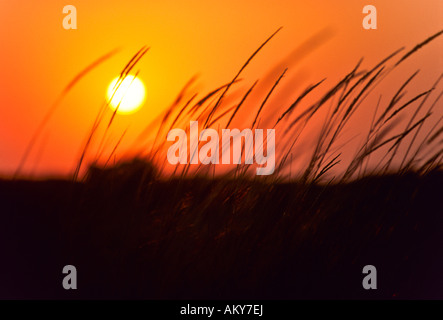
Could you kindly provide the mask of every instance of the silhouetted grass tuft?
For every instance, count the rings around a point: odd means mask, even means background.
[[[231,81],[200,97],[190,89],[196,79],[192,78],[169,107],[143,131],[133,144],[143,150],[129,162],[115,158],[126,130],[107,154],[104,150],[105,138],[116,117],[116,113],[106,116],[108,101],[103,104],[88,134],[71,181],[0,181],[0,199],[2,206],[0,244],[7,244],[2,252],[4,261],[0,266],[0,298],[122,298],[175,299],[190,298],[209,299],[376,298],[441,298],[443,285],[441,274],[443,260],[438,257],[443,243],[443,205],[440,199],[443,153],[440,76],[429,89],[406,96],[419,72],[414,73],[401,83],[392,98],[379,96],[368,129],[350,161],[343,159],[345,147],[354,137],[345,137],[346,130],[356,113],[380,83],[402,63],[443,33],[438,32],[392,63],[403,49],[397,50],[369,69],[363,69],[363,59],[336,83],[327,88],[325,79],[308,86],[288,104],[276,109],[270,98],[275,97],[289,69],[279,70],[272,87],[259,90],[259,79],[239,94],[230,96],[230,90],[240,84],[239,76],[266,44],[275,36],[277,30],[250,57]],[[261,123],[271,124],[281,134],[277,143],[277,162],[275,175],[260,177],[251,174],[254,165],[240,164],[216,174],[214,165],[181,165],[168,172],[166,160],[166,133],[174,127],[188,128],[190,120],[198,120],[202,128],[228,128],[234,124],[259,128]],[[73,263],[78,269],[81,289],[73,294],[61,289],[59,278],[62,266]],[[379,269],[380,283],[378,290],[369,292],[362,289],[362,267],[370,263]],[[122,70],[120,80],[125,78],[148,50],[143,47]],[[97,155],[84,175],[80,173],[96,139],[100,141]],[[312,123],[316,124],[317,134],[305,134]],[[264,99],[254,99],[254,93],[265,93]],[[99,126],[105,126],[104,135],[98,138]],[[307,155],[304,162],[299,153]],[[309,49],[305,42],[303,52]]]

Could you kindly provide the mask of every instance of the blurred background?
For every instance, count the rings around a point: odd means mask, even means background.
[[[442,28],[443,1],[429,0],[420,3],[414,0],[366,1],[325,0],[299,1],[228,0],[220,1],[187,0],[143,1],[94,1],[78,0],[71,2],[53,0],[38,2],[29,0],[15,1],[0,0],[0,175],[7,176],[14,172],[27,145],[43,117],[60,93],[76,74],[102,55],[116,48],[120,51],[83,78],[67,95],[40,136],[24,168],[24,173],[37,176],[62,175],[72,172],[90,128],[105,98],[107,86],[120,72],[135,52],[145,45],[151,48],[137,66],[147,91],[146,103],[138,113],[119,116],[109,135],[111,141],[119,138],[123,130],[128,129],[121,148],[128,150],[144,127],[169,106],[183,87],[192,76],[199,75],[193,90],[207,92],[231,80],[250,54],[271,34],[282,25],[282,31],[266,46],[243,74],[240,88],[247,88],[257,79],[263,79],[273,67],[282,62],[288,64],[290,73],[285,77],[288,87],[285,98],[289,101],[308,85],[327,77],[328,88],[346,74],[364,57],[364,66],[368,68],[404,45],[408,50]],[[412,57],[407,65],[402,65],[394,76],[387,78],[380,90],[387,93],[395,91],[410,74],[419,69],[422,70],[413,83],[414,93],[429,89],[441,73],[443,41],[439,39]],[[362,29],[363,7],[369,4],[376,6],[378,13],[378,30],[366,30]],[[78,30],[63,30],[63,7],[69,4],[77,8]],[[306,41],[317,34],[319,44],[311,46],[306,54],[290,55]],[[351,127],[357,131],[366,124],[373,111],[369,106]],[[281,96],[269,102],[278,109]]]

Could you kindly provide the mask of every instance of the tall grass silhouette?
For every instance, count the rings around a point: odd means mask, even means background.
[[[399,85],[392,97],[377,96],[368,131],[364,133],[352,159],[346,163],[342,157],[347,144],[353,137],[346,137],[346,130],[362,106],[389,75],[443,33],[436,33],[409,50],[403,48],[389,54],[374,66],[365,69],[363,58],[334,85],[326,87],[327,79],[322,79],[305,87],[292,102],[276,111],[266,112],[288,73],[287,65],[275,69],[266,91],[259,80],[230,96],[232,90],[239,87],[244,70],[281,29],[278,29],[256,49],[230,81],[201,96],[191,90],[196,77],[189,80],[172,104],[143,130],[133,144],[140,152],[130,160],[116,157],[126,130],[106,152],[108,131],[118,119],[115,111],[109,114],[108,101],[103,103],[85,139],[71,180],[43,181],[0,181],[0,198],[9,214],[2,216],[3,224],[10,227],[2,233],[2,243],[12,243],[12,247],[6,249],[6,256],[17,264],[3,264],[1,274],[14,275],[4,281],[4,290],[0,294],[22,297],[45,297],[70,298],[53,278],[53,270],[69,262],[82,270],[82,288],[74,298],[326,298],[407,298],[442,297],[441,260],[437,254],[442,246],[443,208],[439,193],[442,181],[443,139],[441,74],[430,88],[406,98],[419,72],[414,72]],[[253,173],[254,165],[241,163],[217,172],[216,165],[183,165],[168,169],[166,135],[173,128],[189,128],[189,121],[199,120],[200,130],[208,128],[229,128],[233,125],[249,128],[274,128],[279,132],[277,165],[274,175],[257,177]],[[361,268],[369,263],[377,266],[383,276],[378,292],[369,293],[361,288]],[[115,89],[133,71],[149,49],[143,46],[122,69]],[[312,123],[321,123],[316,134],[306,144],[306,131]],[[19,167],[20,171],[33,144],[39,135],[37,130]],[[44,285],[29,286],[37,279],[44,279]],[[38,265],[29,273],[23,271],[32,263]],[[256,90],[261,98],[258,103],[252,98]],[[230,146],[220,144],[222,152]],[[243,142],[242,157],[247,157]],[[302,161],[300,152],[308,156]],[[305,44],[302,51],[310,52]]]
[[[401,55],[404,49],[397,50],[368,70],[362,68],[363,59],[336,84],[330,88],[313,104],[304,104],[307,98],[316,97],[316,90],[324,84],[324,79],[307,87],[279,116],[272,127],[282,133],[276,146],[280,149],[279,160],[274,178],[284,178],[294,160],[290,161],[303,132],[313,122],[318,123],[317,117],[324,109],[328,109],[328,115],[322,125],[317,141],[313,142],[314,149],[305,151],[312,154],[304,168],[300,169],[297,177],[303,182],[344,182],[371,174],[383,174],[391,171],[402,172],[413,170],[424,173],[440,168],[443,155],[441,140],[437,140],[441,133],[440,127],[441,119],[434,121],[433,114],[441,99],[441,75],[430,89],[419,93],[405,102],[406,88],[411,85],[419,71],[414,73],[400,85],[399,89],[383,108],[379,103],[374,110],[373,120],[365,138],[361,143],[352,161],[333,176],[327,174],[339,163],[344,145],[338,145],[343,134],[356,112],[370,95],[390,73],[429,43],[441,36],[442,30],[425,40],[409,51]],[[279,29],[266,40],[248,59],[231,81],[210,92],[197,100],[197,93],[185,99],[188,89],[196,79],[192,78],[179,94],[173,104],[159,117],[147,126],[134,145],[147,145],[146,149],[140,152],[139,157],[158,166],[160,173],[166,164],[165,152],[168,146],[165,137],[168,132],[175,127],[187,128],[190,120],[199,120],[201,130],[213,127],[228,128],[239,113],[245,107],[251,115],[256,111],[251,124],[240,121],[243,127],[257,128],[258,123],[270,120],[261,117],[271,95],[278,95],[278,86],[287,71],[287,67],[268,90],[263,100],[255,107],[247,104],[248,97],[256,87],[258,80],[236,101],[223,102],[234,86],[239,83],[239,77],[260,51],[278,33]],[[105,102],[93,125],[74,174],[76,180],[97,127],[101,124],[107,107]],[[147,51],[143,48],[131,60],[120,74],[120,80],[124,79]],[[251,172],[252,165],[239,164],[226,175],[242,176]],[[384,153],[376,167],[369,171],[368,166],[371,156],[380,151]],[[400,118],[409,113],[411,116],[401,131],[396,130],[403,124]],[[184,176],[191,171],[191,165],[182,166],[180,175]],[[105,136],[116,115],[115,110],[106,125]],[[431,126],[423,140],[418,140],[422,131]],[[119,140],[108,158],[114,156],[121,139]],[[407,152],[399,153],[401,144],[407,145]],[[392,164],[397,158],[401,158],[400,166]],[[203,171],[212,172],[212,165],[208,165]],[[220,140],[221,149],[226,150],[230,145],[222,145]],[[189,158],[199,156],[188,154]],[[196,172],[202,172],[201,165]],[[99,145],[103,146],[104,136]],[[244,154],[244,143],[242,148]]]

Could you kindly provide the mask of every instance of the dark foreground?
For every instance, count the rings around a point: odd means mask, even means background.
[[[117,172],[95,173],[86,183],[73,183],[66,181],[0,181],[0,299],[31,298],[72,298],[217,299],[394,298],[443,298],[443,207],[442,194],[443,172],[436,172],[423,176],[412,174],[367,178],[350,184],[325,187],[294,184],[261,184],[248,181],[211,180],[201,179],[161,182],[145,176],[144,183],[140,183],[141,174],[136,170],[130,174]],[[366,291],[362,286],[364,265],[375,265],[378,273],[378,290]],[[66,291],[62,286],[64,265],[75,265],[78,273],[78,289]]]

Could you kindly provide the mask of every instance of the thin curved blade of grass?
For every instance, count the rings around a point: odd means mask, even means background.
[[[255,87],[257,85],[258,81],[257,79],[254,83],[248,90],[242,98],[240,102],[237,106],[237,107],[234,111],[229,120],[226,126],[226,127],[230,127],[229,126],[240,108],[242,106],[246,99]]]
[[[423,47],[438,37],[443,34],[443,30],[442,30],[431,36],[422,42],[417,45],[411,50],[402,57],[395,65],[396,66],[397,66],[408,58]]]
[[[326,80],[326,78],[325,78],[315,84],[310,86],[303,91],[301,95],[299,95],[295,101],[291,104],[291,106],[286,109],[278,119],[274,125],[274,129],[276,127],[279,122],[283,120],[286,115],[290,115],[294,110],[299,103],[312,91],[316,88]]]
[[[401,168],[405,162],[411,150],[412,146],[415,142],[418,135],[422,127],[421,125],[414,135],[410,144],[409,144],[407,149],[403,157],[400,167]],[[427,95],[419,106],[415,111],[413,115],[409,121],[406,127],[407,128],[409,128],[415,119],[418,114],[421,110],[425,104],[430,95]],[[440,76],[433,85],[431,89],[435,89],[443,78],[443,74],[440,75]],[[431,105],[428,109],[428,112],[431,112],[441,97],[439,95],[436,100]],[[411,159],[413,160],[413,156]]]
[[[402,94],[407,85],[412,81],[414,77],[418,74],[419,70],[418,70],[408,78],[397,91],[394,95],[389,104],[382,114],[380,115],[375,124],[376,126],[384,120],[387,115],[392,109],[400,100],[403,96]]]
[[[125,129],[123,133],[120,137],[118,141],[114,147],[108,158],[103,167],[106,168],[107,164],[108,164],[112,157],[115,153],[117,149],[124,137],[127,131],[127,129]]]
[[[115,89],[111,98],[107,101],[106,106],[108,106],[118,88],[121,84],[124,79],[140,60],[146,53],[150,49],[144,46],[138,51],[126,65],[122,71],[120,75],[119,83],[117,89]],[[78,162],[73,175],[73,180],[76,181],[78,177],[80,170],[88,149],[92,141],[94,135],[97,129],[101,122],[102,117],[94,122],[94,124],[87,139],[83,148]],[[109,129],[109,124],[108,127]]]
[[[284,76],[288,69],[286,68],[279,77],[274,84],[271,89],[266,96],[264,100],[260,106],[259,110],[257,111],[256,115],[252,124],[252,128],[254,128],[256,122],[264,106],[273,92],[280,82],[281,80]]]
[[[13,177],[13,178],[17,177],[20,173],[27,160],[32,149],[36,141],[44,128],[49,121],[52,116],[59,106],[63,99],[77,83],[89,73],[96,68],[101,64],[116,54],[120,49],[114,49],[99,58],[85,68],[76,75],[68,84],[63,90],[54,103],[47,112],[37,128],[26,148]]]
[[[213,115],[223,99],[227,92],[243,71],[253,59],[262,49],[282,28],[283,27],[280,27],[269,37],[263,42],[255,52],[251,55],[240,69],[236,75],[225,89],[213,108],[207,118],[205,122],[204,126],[205,128],[207,124],[211,119]]]

